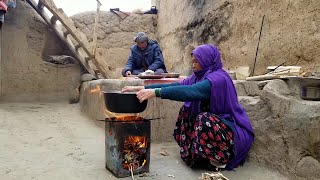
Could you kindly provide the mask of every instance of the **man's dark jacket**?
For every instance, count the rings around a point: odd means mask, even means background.
[[[150,40],[145,50],[144,51],[140,50],[138,46],[134,44],[131,48],[131,53],[125,68],[125,71],[129,71],[128,70],[132,71],[136,69],[143,69],[142,59],[142,55],[143,51],[145,55],[145,60],[147,69],[145,70],[149,69],[153,71],[157,71],[155,70],[160,69],[166,70],[164,63],[162,52],[157,42]]]

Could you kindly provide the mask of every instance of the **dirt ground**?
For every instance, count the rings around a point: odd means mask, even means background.
[[[58,103],[0,103],[0,173],[1,179],[11,180],[18,179],[44,179],[48,180],[52,179],[98,179],[109,180],[118,179],[105,169],[104,140],[104,124],[88,118],[80,112],[79,105],[71,105],[66,102],[60,102]],[[135,176],[135,179],[175,179],[180,180],[197,179],[205,171],[199,170],[192,170],[183,164],[179,157],[177,144],[173,143],[165,143],[161,144],[152,144],[150,172],[147,177]],[[232,172],[223,172],[224,175],[230,179],[245,180],[284,180],[288,179],[279,174],[257,166],[250,162]],[[165,149],[169,154],[169,156],[163,156],[159,153]],[[122,178],[125,180],[131,178]]]

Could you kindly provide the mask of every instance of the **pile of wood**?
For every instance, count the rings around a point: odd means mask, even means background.
[[[123,168],[127,170],[131,170],[129,169],[135,170],[145,165],[146,161],[147,146],[146,145],[144,142],[137,141],[125,141],[124,146],[123,157]]]
[[[203,180],[229,180],[229,179],[225,177],[225,176],[220,173],[203,173],[201,177],[198,179]]]
[[[268,73],[263,75],[248,77],[245,79],[248,81],[259,81],[275,79],[279,79],[284,78],[290,76],[303,76],[303,73],[300,66],[268,66],[267,69]]]

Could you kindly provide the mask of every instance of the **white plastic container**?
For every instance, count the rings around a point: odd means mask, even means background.
[[[249,78],[250,73],[250,69],[249,66],[238,66],[240,67],[236,67],[236,79],[239,80],[245,80],[248,76]]]

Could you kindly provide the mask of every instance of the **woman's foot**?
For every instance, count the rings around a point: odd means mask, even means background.
[[[224,169],[226,166],[226,164],[221,164],[214,161],[210,161],[210,164],[214,166],[219,169]]]
[[[196,169],[204,169],[204,170],[217,172],[221,170],[222,169],[224,168],[221,168],[214,166],[216,165],[211,164],[211,163],[208,159],[204,159],[204,158],[203,158],[200,157],[196,158],[194,162],[189,165],[191,168]]]

